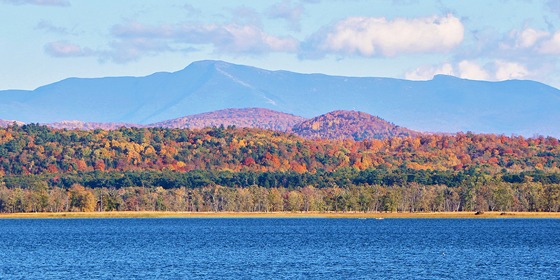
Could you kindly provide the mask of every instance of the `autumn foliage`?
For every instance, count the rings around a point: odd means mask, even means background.
[[[217,188],[224,194],[236,193],[235,211],[280,211],[304,211],[311,208],[328,211],[426,211],[489,209],[505,210],[558,211],[560,175],[560,145],[557,139],[550,137],[525,138],[486,134],[460,133],[456,135],[419,135],[357,141],[351,140],[307,140],[291,134],[251,128],[215,127],[196,130],[159,128],[124,128],[108,131],[99,129],[91,131],[55,129],[33,124],[21,126],[12,125],[0,131],[0,211],[10,212],[27,211],[90,211],[95,209],[124,210],[147,209],[217,210],[232,209],[222,205],[226,196],[201,197],[200,207],[187,206],[204,188]],[[238,204],[250,197],[254,204],[258,195],[282,201],[277,207]],[[316,197],[320,206],[310,207],[305,197]],[[115,207],[102,200],[112,196],[119,201]],[[360,199],[370,200],[373,206],[360,206]],[[175,197],[182,197],[180,201],[171,203]]]
[[[290,171],[303,172],[332,171],[347,167],[362,170],[374,168],[389,169],[406,168],[414,170],[460,171],[472,168],[480,169],[491,174],[537,170],[559,172],[560,146],[558,139],[550,137],[525,138],[521,136],[510,137],[488,134],[460,133],[456,135],[424,135],[413,137],[396,137],[388,139],[355,141],[347,140],[308,140],[289,134],[257,129],[209,128],[198,130],[154,128],[124,128],[110,131],[100,130],[88,131],[52,129],[36,125],[23,125],[0,129],[0,175],[16,175],[58,173],[71,173],[81,171],[169,170],[183,172],[192,170],[267,171]]]

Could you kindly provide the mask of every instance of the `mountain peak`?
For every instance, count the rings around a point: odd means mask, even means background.
[[[443,74],[437,74],[433,76],[432,80],[463,80],[462,78],[451,75]]]
[[[194,66],[213,66],[221,64],[231,64],[229,63],[224,61],[218,60],[201,60],[199,61],[195,61],[189,64],[187,67]]]
[[[408,129],[397,126],[378,117],[363,112],[343,110],[337,110],[305,121],[297,125],[293,128],[293,132],[301,136],[308,138],[337,139],[341,140],[346,139],[360,140],[367,139],[381,139],[393,137],[401,137],[417,135],[420,133]]]
[[[191,68],[199,69],[203,68],[204,69],[212,68],[219,69],[225,69],[231,67],[243,67],[242,65],[239,65],[219,60],[201,60],[199,61],[195,61],[189,64],[185,69],[193,69]],[[249,67],[250,66],[246,66],[244,67]]]

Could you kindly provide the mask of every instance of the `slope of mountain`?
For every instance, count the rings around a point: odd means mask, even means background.
[[[411,81],[387,78],[365,78],[330,76],[319,74],[301,74],[284,71],[270,71],[218,61],[202,61],[193,63],[184,69],[174,73],[156,73],[145,77],[71,78],[30,91],[0,91],[0,119],[15,119],[25,122],[37,122],[44,123],[75,119],[87,122],[117,122],[147,124],[194,114],[230,108],[266,108],[305,117],[315,116],[336,110],[355,110],[373,114],[418,131],[448,132],[467,131],[490,133],[532,135],[539,134],[560,137],[560,90],[536,82],[515,80],[499,82],[475,81],[440,75],[429,81]]]
[[[393,137],[413,136],[420,135],[421,133],[397,126],[384,120],[366,113],[340,110],[332,112],[310,119],[262,108],[246,108],[244,109],[227,109],[192,115],[147,125],[124,123],[104,123],[75,121],[64,121],[41,124],[51,128],[60,129],[96,130],[94,129],[113,130],[123,127],[152,127],[200,129],[208,127],[230,126],[256,128],[285,132],[291,132],[302,137],[314,139],[318,138],[327,139],[352,139],[356,140],[371,139],[381,139]],[[25,125],[23,122],[0,120],[0,127],[6,127],[12,124]]]
[[[98,129],[109,130],[113,130],[118,129],[122,127],[143,127],[142,125],[125,123],[104,123],[88,122],[84,122],[75,120],[73,121],[65,121],[43,124],[52,128],[61,129],[66,129],[93,130]]]
[[[245,109],[227,109],[188,116],[148,125],[154,127],[181,128],[200,128],[218,126],[222,125],[227,127],[232,125],[238,127],[251,127],[279,131],[289,131],[295,125],[305,120],[305,118],[272,110],[259,108],[249,108]]]
[[[16,124],[21,125],[23,124],[23,122],[11,120],[1,120],[0,118],[0,127],[3,127],[4,128],[10,125]]]
[[[368,139],[381,139],[395,137],[399,137],[420,135],[420,133],[404,128],[397,126],[382,119],[362,112],[338,110],[302,122],[294,127],[292,131],[296,134],[306,138],[336,139],[340,140],[345,139],[361,140]]]

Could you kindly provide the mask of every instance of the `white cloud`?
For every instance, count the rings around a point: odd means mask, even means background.
[[[122,25],[117,25],[112,28],[112,33],[115,39],[109,43],[106,49],[93,50],[63,41],[48,43],[45,47],[45,52],[54,57],[96,56],[102,61],[110,60],[117,63],[125,63],[137,60],[144,56],[151,56],[167,52],[194,52],[199,47],[213,46],[214,51],[233,54],[262,54],[272,52],[296,52],[299,45],[298,41],[290,37],[279,37],[268,34],[258,27],[253,25],[226,24],[222,25],[214,24],[193,24],[162,25],[150,26],[135,22],[130,22]],[[41,28],[48,28],[48,25]]]
[[[313,35],[313,45],[320,50],[327,53],[331,52],[335,53],[354,54],[368,57],[376,55],[390,57],[405,53],[429,53],[446,52],[456,47],[463,41],[464,33],[464,27],[459,19],[452,15],[442,17],[438,16],[408,19],[400,18],[389,20],[385,18],[351,17],[339,22],[332,28],[321,34]]]
[[[523,65],[519,63],[513,62],[509,62],[499,60],[495,62],[496,71],[495,72],[495,80],[500,80],[521,79],[526,78],[529,73],[528,69]]]
[[[452,76],[455,75],[454,70],[452,64],[446,63],[438,66],[431,65],[427,65],[421,66],[415,69],[405,73],[405,79],[412,80],[428,80],[433,78],[434,76],[439,74],[450,75]]]
[[[113,28],[113,34],[121,40],[141,39],[150,40],[160,40],[167,44],[177,43],[192,44],[196,45],[201,44],[209,44],[213,45],[215,49],[222,52],[243,53],[251,53],[255,54],[269,52],[295,52],[298,47],[298,41],[291,37],[279,37],[267,34],[259,27],[252,25],[224,24],[225,25],[209,24],[190,24],[147,26],[139,23],[128,23],[124,25],[118,25]]]
[[[519,56],[520,55],[531,56],[534,58],[539,55],[556,55],[560,54],[560,31],[553,33],[548,32],[531,28],[526,28],[522,30],[513,30],[509,33],[508,37],[503,40],[500,45],[501,47],[501,51],[506,51],[506,54]],[[511,51],[515,51],[512,54]]]
[[[32,5],[53,6],[70,6],[70,2],[66,0],[2,0],[2,2],[10,4],[19,5],[23,5],[28,4]]]
[[[560,54],[560,31],[558,31],[552,36],[548,38],[544,41],[542,43],[538,49],[539,52],[543,54],[557,55]]]
[[[526,66],[521,63],[501,60],[497,60],[486,64],[482,66],[474,61],[464,60],[457,63],[444,63],[440,65],[424,65],[405,73],[405,78],[411,80],[427,80],[431,79],[438,74],[442,74],[456,76],[464,79],[479,80],[497,81],[513,79],[521,79],[529,77],[529,72]]]
[[[532,28],[527,28],[516,34],[516,47],[521,48],[526,48],[533,47],[538,40],[549,35],[549,33],[544,31],[536,30]]]
[[[464,60],[460,62],[459,62],[457,66],[457,70],[458,76],[465,79],[478,80],[487,80],[489,79],[489,75],[487,71],[482,67],[473,61]]]
[[[405,73],[405,78],[411,80],[427,80],[431,79],[436,75],[441,74],[460,77],[460,78],[476,80],[486,80],[490,79],[490,75],[485,69],[475,62],[466,60],[464,60],[454,65],[450,63],[446,63],[439,65],[427,65],[421,66],[413,70],[409,71]]]
[[[58,42],[53,42],[46,44],[44,48],[45,52],[52,56],[57,57],[77,57],[90,56],[95,54],[91,49],[81,47],[75,44],[70,43],[63,41],[56,41]]]

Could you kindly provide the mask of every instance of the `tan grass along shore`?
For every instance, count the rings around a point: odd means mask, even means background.
[[[50,212],[26,213],[4,213],[0,214],[0,219],[11,218],[117,218],[369,218],[373,219],[388,218],[551,218],[560,219],[560,212],[487,212],[477,215],[473,212],[420,212],[412,213],[406,212],[374,213],[352,212],[178,212],[156,211],[113,211],[109,212],[60,212],[56,213]]]

